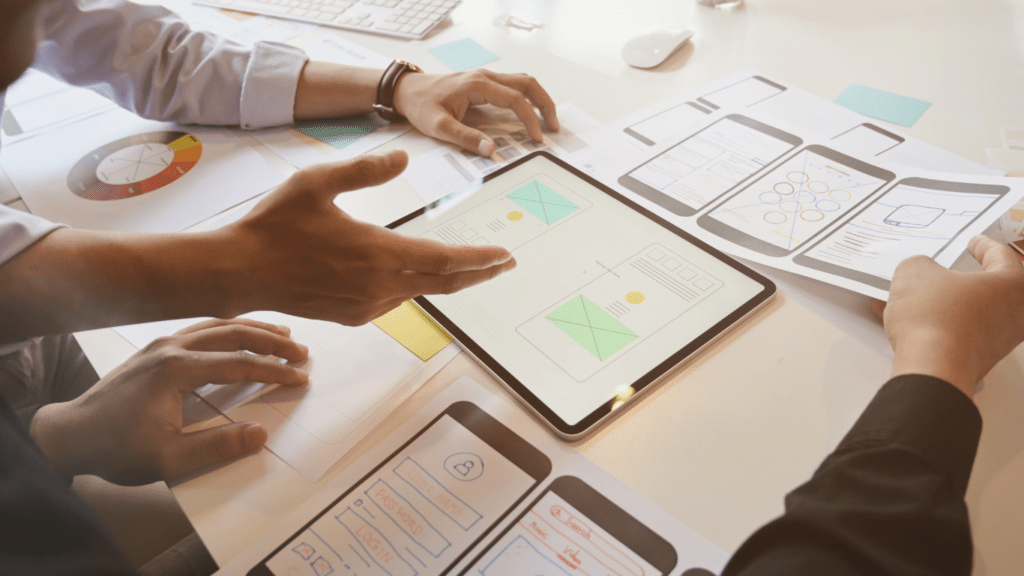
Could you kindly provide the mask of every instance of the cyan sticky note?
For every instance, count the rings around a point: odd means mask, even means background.
[[[931,105],[931,103],[921,100],[856,84],[852,84],[841,94],[836,98],[834,102],[856,112],[867,116],[901,125],[907,127],[912,127]]]
[[[498,60],[497,56],[470,38],[461,40],[435,47],[427,51],[437,58],[454,71],[458,72],[468,70]]]

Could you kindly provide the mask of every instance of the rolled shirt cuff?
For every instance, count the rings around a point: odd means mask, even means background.
[[[271,42],[256,42],[246,70],[242,87],[240,107],[240,126],[245,129],[256,129],[294,123],[294,105],[299,77],[309,58],[304,51],[292,46]]]

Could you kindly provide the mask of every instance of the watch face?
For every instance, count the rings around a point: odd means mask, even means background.
[[[90,152],[73,166],[68,176],[68,187],[75,194],[88,200],[118,200],[152,192],[170,184],[183,176],[196,165],[202,153],[202,145],[194,135],[183,132],[168,131],[142,134],[115,141]]]

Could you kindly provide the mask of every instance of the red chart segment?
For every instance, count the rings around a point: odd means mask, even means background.
[[[193,135],[185,132],[165,131],[136,135],[113,142],[96,149],[85,156],[74,165],[69,173],[67,182],[69,190],[77,196],[91,200],[117,200],[137,196],[157,190],[174,182],[183,176],[197,164],[202,154],[202,143]]]

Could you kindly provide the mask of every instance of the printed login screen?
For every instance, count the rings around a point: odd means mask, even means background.
[[[267,567],[276,576],[325,576],[332,575],[369,576],[427,576],[440,574],[451,566],[469,546],[488,530],[534,483],[533,478],[451,417],[445,415],[311,524],[265,563]]]
[[[763,286],[541,155],[494,177],[476,190],[457,197],[397,228],[401,233],[453,244],[497,244],[510,250],[519,264],[513,271],[453,295],[427,297],[428,301],[568,424],[574,425],[761,292]]]

